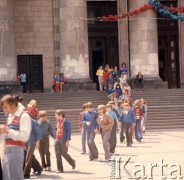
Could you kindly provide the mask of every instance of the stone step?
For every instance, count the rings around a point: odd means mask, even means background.
[[[169,90],[167,89],[161,90],[157,90],[133,91],[132,92],[134,100],[143,97],[147,100],[148,104],[148,116],[146,128],[151,130],[154,129],[165,129],[184,128],[184,123],[183,119],[184,115],[183,111],[184,107],[184,89]],[[89,101],[93,101],[95,109],[99,104],[106,104],[109,100],[105,92],[87,91],[81,92],[63,92],[62,94],[56,93],[52,94],[50,93],[24,94],[24,102],[25,106],[31,99],[37,99],[38,109],[43,109],[48,111],[48,118],[51,122],[54,127],[56,122],[54,115],[55,109],[62,108],[66,113],[66,117],[71,121],[72,127],[72,132],[80,132],[79,127],[79,114],[82,110],[82,104]],[[1,123],[4,121],[5,122],[6,117],[4,117],[2,111],[0,111],[0,115]]]

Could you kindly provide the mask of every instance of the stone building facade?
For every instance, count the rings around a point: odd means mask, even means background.
[[[43,83],[43,88],[50,88],[53,80],[52,76],[55,71],[64,72],[69,82],[89,82],[94,81],[94,75],[96,66],[94,65],[93,56],[99,58],[103,59],[103,64],[118,65],[119,66],[125,61],[130,71],[131,77],[140,71],[144,74],[146,80],[161,83],[165,72],[165,83],[167,83],[170,76],[170,87],[181,87],[184,83],[184,23],[177,22],[178,29],[177,30],[176,42],[170,42],[178,44],[171,57],[161,47],[159,50],[159,37],[162,38],[162,35],[159,36],[157,14],[154,10],[149,10],[129,18],[117,22],[117,32],[98,32],[98,20],[95,16],[95,8],[98,11],[104,3],[108,14],[108,3],[114,4],[116,14],[122,14],[144,5],[148,0],[108,0],[110,1],[98,0],[37,0],[0,0],[0,82],[16,81],[16,73],[21,71],[20,67],[24,68],[24,64],[19,66],[19,60],[25,63],[26,59],[30,59],[30,65],[27,69],[35,68],[31,60],[36,56],[41,62],[42,66],[35,71],[35,75],[30,73],[29,81],[32,77],[39,78]],[[118,48],[108,50],[107,46],[108,42],[114,41],[115,33],[117,33],[116,42]],[[94,10],[93,18],[97,20],[95,32],[93,26],[96,22],[89,22],[89,10]],[[168,3],[176,3],[181,6],[184,6],[184,1],[180,0],[168,0]],[[108,51],[112,51],[112,54],[109,55],[110,59],[116,55],[115,64],[110,60],[106,60]],[[97,50],[93,51],[93,42],[97,39]],[[105,43],[104,49],[100,50],[99,40],[103,48],[103,39]],[[37,71],[42,71],[43,75],[39,76]],[[172,76],[172,71],[176,74]],[[172,61],[168,62],[169,57]],[[167,59],[162,62],[163,58]],[[163,55],[164,51],[167,55]]]

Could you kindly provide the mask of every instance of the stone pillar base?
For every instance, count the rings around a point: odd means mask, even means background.
[[[22,88],[20,84],[21,83],[19,83],[15,81],[1,81],[0,84],[0,96],[2,96],[6,94],[18,94],[22,93]]]
[[[146,77],[145,75],[143,83],[143,88],[146,89],[168,89],[168,84],[165,80],[164,82],[160,77]],[[132,89],[136,89],[137,87],[136,80],[135,78],[131,78],[127,81],[130,83]]]

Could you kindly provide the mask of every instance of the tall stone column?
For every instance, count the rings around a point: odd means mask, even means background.
[[[127,65],[128,68],[129,66],[129,46],[128,29],[128,19],[123,19],[118,21],[119,37],[119,62],[120,66],[124,61]],[[119,15],[126,14],[127,12],[127,1],[118,0],[118,13]]]
[[[86,0],[60,0],[59,4],[60,8],[60,51],[61,67],[61,71],[64,72],[69,81],[81,82],[85,82],[89,81],[89,69],[88,46],[88,40],[87,17],[87,4]]]
[[[0,3],[0,82],[4,81],[5,82],[10,81],[14,81],[16,80],[17,66],[15,48],[15,43],[14,24],[13,5],[13,0],[1,0]]]
[[[184,23],[179,21],[179,49],[180,55],[179,53],[180,59],[180,72],[181,86],[184,87]],[[179,0],[178,2],[178,6],[180,7],[184,7],[184,2],[183,0]],[[184,13],[183,14],[184,16]]]
[[[131,72],[132,76],[136,75],[140,70],[146,79],[153,79],[160,80],[159,76],[158,53],[158,43],[157,26],[156,13],[152,10],[148,10],[146,11],[141,13],[130,18],[130,50],[131,68]],[[129,11],[130,11],[136,8],[140,7],[148,2],[147,0],[129,0]]]

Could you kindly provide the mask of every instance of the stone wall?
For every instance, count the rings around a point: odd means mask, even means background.
[[[16,75],[17,71],[15,49],[15,40],[14,27],[13,8],[13,0],[1,0],[0,3],[0,81],[16,81]]]
[[[43,70],[44,84],[44,88],[51,87],[53,79],[52,76],[55,68],[54,65],[54,51],[53,18],[53,9],[52,0],[14,0],[14,7],[15,25],[16,47],[16,55],[43,55]]]

